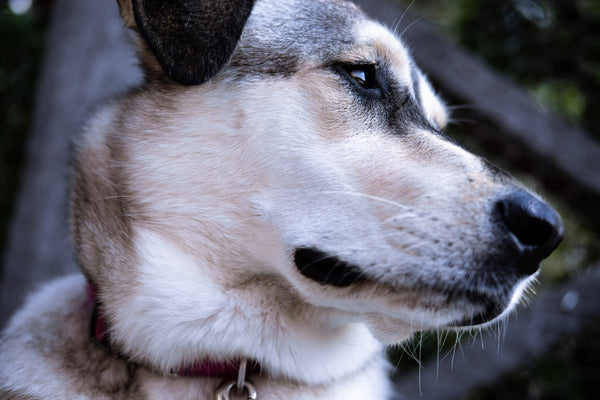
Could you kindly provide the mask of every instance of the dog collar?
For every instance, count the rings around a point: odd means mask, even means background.
[[[91,310],[89,326],[89,336],[91,341],[108,353],[112,354],[128,362],[133,363],[127,356],[121,353],[115,353],[111,348],[108,326],[105,316],[97,295],[97,289],[95,285],[88,281],[86,287],[88,306]],[[184,366],[171,372],[172,375],[182,377],[205,377],[227,379],[232,379],[237,377],[241,369],[242,361],[239,359],[234,359],[223,361],[218,361],[210,358],[199,360],[188,366]],[[245,374],[259,374],[261,370],[260,364],[254,361],[249,361],[246,367],[244,362]]]

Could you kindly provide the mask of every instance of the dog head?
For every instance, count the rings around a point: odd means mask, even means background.
[[[460,148],[441,132],[448,118],[444,105],[413,61],[405,45],[386,28],[368,18],[353,4],[337,0],[265,0],[236,2],[237,8],[220,1],[189,1],[119,0],[124,21],[138,32],[146,83],[127,97],[114,102],[92,119],[78,151],[73,196],[73,227],[79,261],[86,275],[97,284],[116,339],[129,354],[142,358],[151,353],[161,363],[172,365],[208,346],[232,352],[267,346],[247,338],[235,344],[229,336],[220,348],[218,335],[242,336],[248,324],[231,322],[250,319],[247,313],[280,332],[312,320],[331,327],[334,321],[363,322],[378,339],[391,344],[420,329],[482,325],[512,308],[543,260],[560,242],[564,230],[557,212],[498,168]],[[201,327],[229,308],[228,323],[205,335]]]

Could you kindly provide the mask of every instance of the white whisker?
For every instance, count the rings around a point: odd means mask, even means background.
[[[397,214],[389,218],[388,218],[382,222],[382,225],[392,222],[396,220],[401,219],[411,218],[418,217],[419,215],[415,213],[408,213],[406,214]]]
[[[406,32],[414,25],[422,20],[427,19],[425,18],[429,17],[428,15],[424,15],[417,18],[408,25],[405,28],[400,34],[399,37],[403,37]]]
[[[416,0],[413,0],[406,8],[402,14],[394,24],[392,30],[394,34],[396,34],[400,24],[401,24],[404,18],[414,4]]]
[[[344,191],[322,191],[322,193],[327,194],[342,194],[352,196],[363,197],[369,199],[378,201],[383,203],[392,205],[405,210],[410,210],[410,207],[404,205],[394,201],[376,196],[358,192]]]

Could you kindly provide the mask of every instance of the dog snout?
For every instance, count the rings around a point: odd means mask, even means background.
[[[500,199],[496,204],[496,213],[501,225],[508,234],[517,259],[517,267],[521,273],[530,275],[536,272],[542,259],[548,256],[558,245],[562,241],[564,234],[563,223],[558,213],[549,205],[523,190],[519,189]]]

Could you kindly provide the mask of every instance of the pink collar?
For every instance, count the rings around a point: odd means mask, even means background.
[[[183,367],[173,373],[177,376],[184,377],[204,377],[229,379],[237,378],[241,360],[237,359],[224,361],[218,361],[211,359],[203,359],[195,362],[191,365]],[[96,295],[97,289],[95,285],[88,281],[86,288],[88,303],[91,313],[89,328],[89,336],[91,341],[109,353],[114,354],[111,348],[107,322],[104,316],[101,305]],[[247,374],[259,374],[261,370],[260,365],[256,362],[252,361],[248,363]],[[119,352],[116,356],[125,360],[129,361],[127,357]]]

